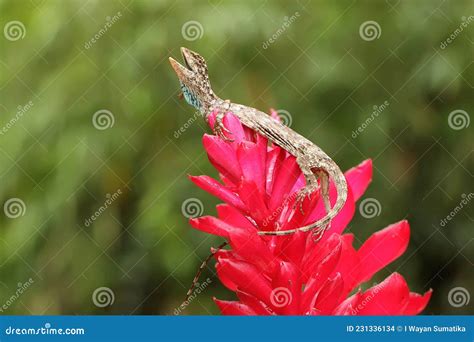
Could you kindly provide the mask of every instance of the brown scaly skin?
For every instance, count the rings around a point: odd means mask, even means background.
[[[306,186],[297,193],[297,202],[301,207],[302,201],[319,187],[316,179],[320,179],[320,189],[326,211],[326,216],[315,222],[308,225],[289,230],[269,231],[259,231],[258,235],[285,235],[292,234],[298,231],[306,232],[314,229],[315,240],[319,240],[330,225],[331,220],[340,212],[347,199],[347,185],[345,177],[338,166],[324,151],[307,139],[281,123],[275,120],[265,113],[256,109],[221,99],[215,95],[211,88],[208,77],[207,65],[203,57],[189,49],[181,48],[186,67],[182,65],[172,58],[168,58],[180,81],[184,92],[191,93],[198,104],[192,101],[187,101],[200,110],[207,120],[212,111],[217,111],[216,122],[214,126],[214,133],[226,140],[230,140],[225,133],[232,134],[222,123],[225,113],[229,112],[238,117],[242,124],[259,133],[294,156],[306,180]],[[331,208],[329,198],[329,183],[330,177],[335,184],[338,196],[335,205]]]

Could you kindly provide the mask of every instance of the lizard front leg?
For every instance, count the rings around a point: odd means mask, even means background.
[[[320,181],[320,190],[324,205],[327,216],[331,209],[329,193],[330,180],[328,172],[322,168],[313,168],[312,170],[316,176]],[[328,221],[327,224],[321,226],[314,229],[313,234],[314,241],[316,242],[320,240],[324,234],[330,227],[330,221]]]
[[[223,121],[225,114],[225,113],[230,107],[230,100],[225,100],[225,103],[227,108],[221,108],[217,109],[217,113],[215,118],[215,122],[213,128],[213,130],[214,134],[218,136],[225,141],[231,142],[235,140],[228,138],[225,134],[225,133],[232,134],[232,132],[224,126]]]

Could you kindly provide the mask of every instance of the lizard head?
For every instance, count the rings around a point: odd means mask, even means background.
[[[183,47],[182,46],[181,51],[184,62],[184,65],[180,64],[174,59],[170,57],[169,60],[180,82],[181,90],[186,102],[194,107],[204,113],[210,106],[213,100],[217,99],[216,95],[212,91],[208,77],[208,72],[207,65],[203,57],[196,53]]]

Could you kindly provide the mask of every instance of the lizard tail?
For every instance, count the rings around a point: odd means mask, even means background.
[[[216,248],[216,250],[210,253],[206,259],[202,262],[195,276],[189,289],[186,294],[186,297],[183,303],[180,307],[184,305],[185,306],[188,304],[184,304],[189,300],[194,290],[198,284],[199,279],[204,269],[208,263],[217,252],[219,250],[228,245],[228,242],[224,242]]]
[[[334,166],[336,167],[329,170],[329,175],[333,180],[336,185],[337,199],[335,204],[324,217],[308,225],[293,229],[277,231],[259,231],[258,234],[261,235],[274,235],[279,236],[293,234],[299,231],[302,232],[306,232],[318,228],[318,239],[320,239],[325,231],[329,229],[331,220],[340,212],[344,205],[347,199],[347,183],[344,175],[338,166]]]

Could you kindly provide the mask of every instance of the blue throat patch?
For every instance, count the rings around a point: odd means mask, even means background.
[[[196,95],[190,91],[188,87],[187,87],[182,83],[180,81],[181,90],[187,103],[199,110],[201,109],[201,104],[198,99]]]

